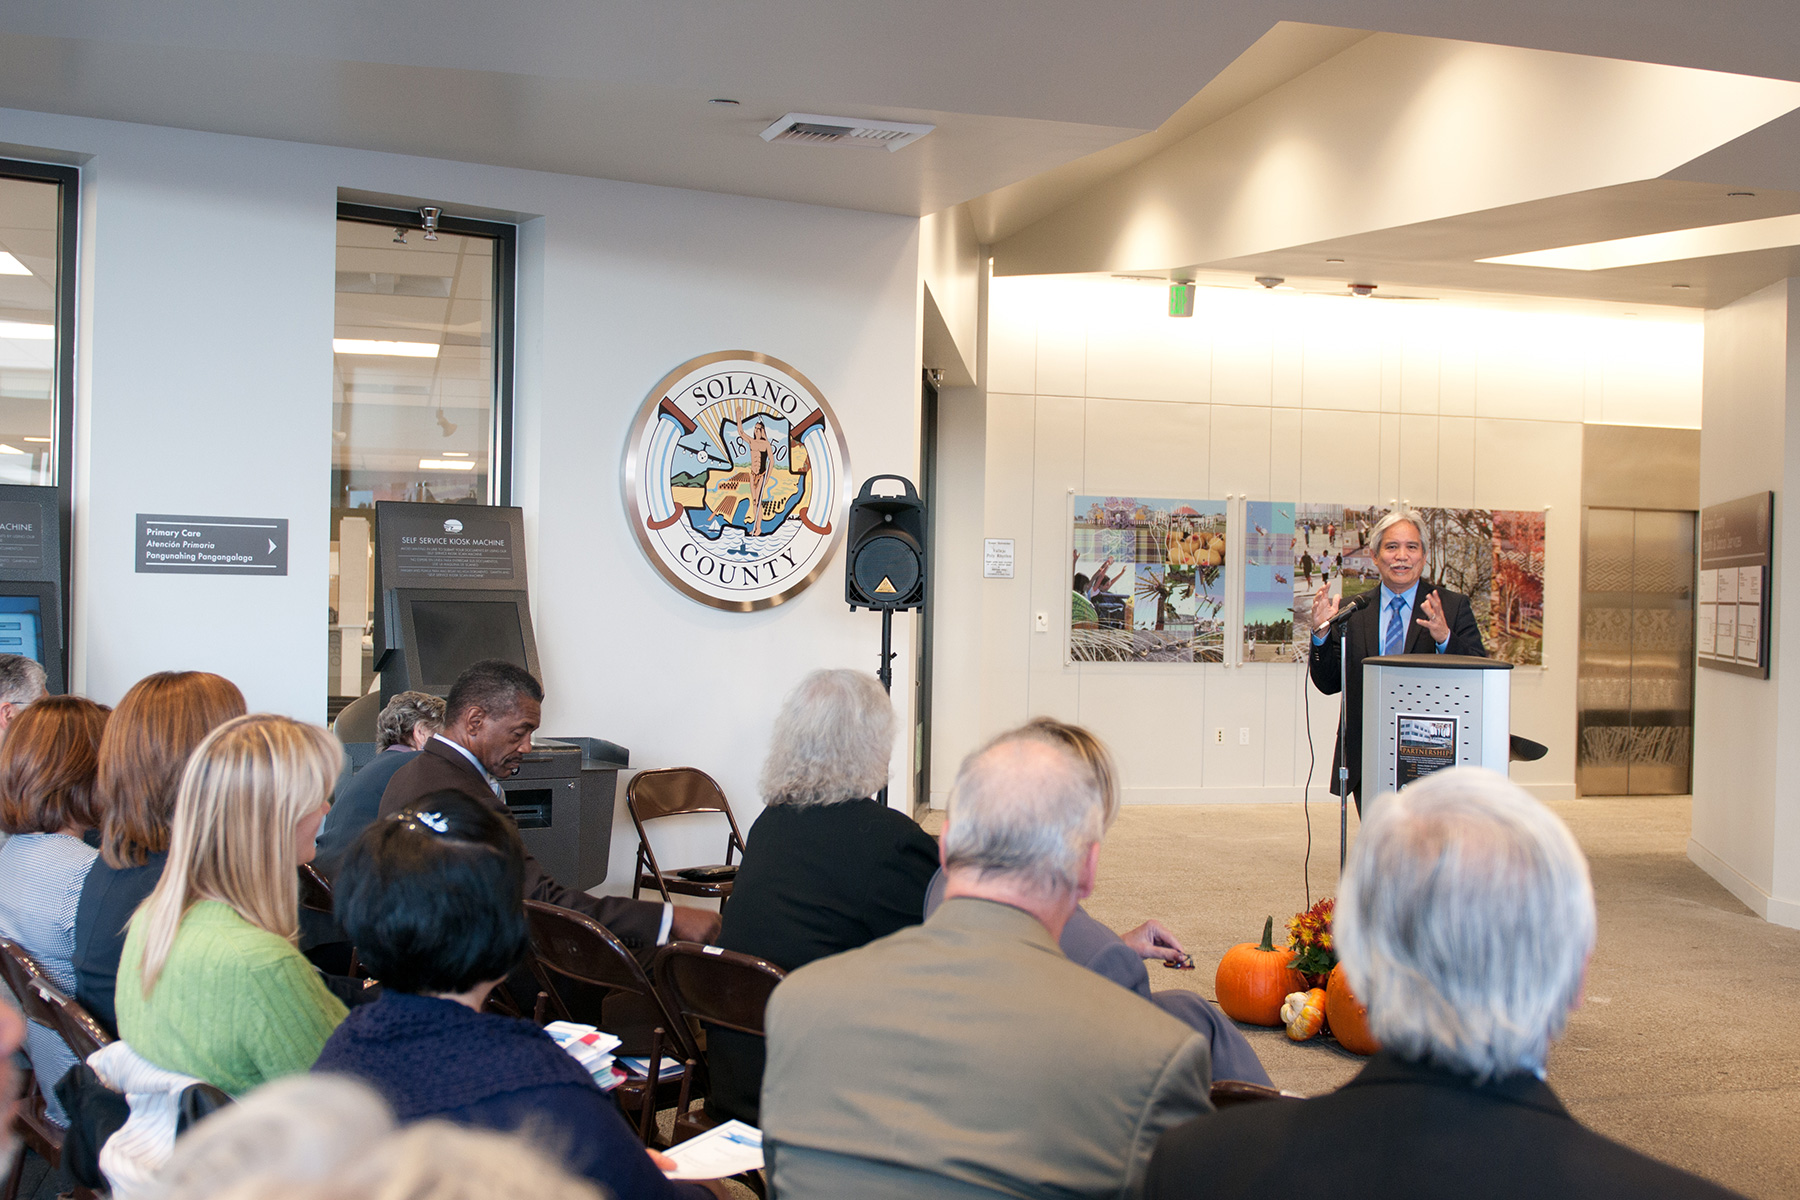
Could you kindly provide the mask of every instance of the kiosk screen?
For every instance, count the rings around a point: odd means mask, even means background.
[[[423,686],[430,688],[448,688],[466,667],[484,659],[501,659],[529,670],[518,608],[512,601],[414,599],[410,604],[415,645]]]
[[[36,596],[0,595],[0,653],[21,655],[43,664],[40,597]]]

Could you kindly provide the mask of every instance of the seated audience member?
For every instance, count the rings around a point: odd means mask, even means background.
[[[114,990],[127,922],[161,877],[169,846],[170,820],[180,779],[190,753],[212,729],[247,711],[242,693],[229,680],[206,672],[167,672],[150,675],[129,689],[110,718],[100,744],[96,789],[102,811],[100,855],[83,884],[75,922],[76,999],[110,1034],[115,1032]]]
[[[1733,1194],[1619,1145],[1579,1125],[1543,1079],[1547,1054],[1580,999],[1597,923],[1586,861],[1570,832],[1550,810],[1505,778],[1476,767],[1439,771],[1370,807],[1341,879],[1335,921],[1338,954],[1384,1048],[1348,1085],[1318,1098],[1240,1106],[1168,1131],[1155,1151],[1146,1196],[1161,1200],[1184,1197],[1260,1197],[1292,1190],[1296,1152],[1327,1169],[1333,1194],[1352,1197],[1724,1197]]]
[[[47,693],[47,678],[43,667],[32,659],[12,654],[0,654],[0,738],[4,737],[5,730],[12,719]],[[4,845],[9,835],[0,829],[0,846]]]
[[[801,968],[776,987],[767,1010],[768,1056],[760,1110],[777,1193],[787,1200],[915,1197],[1116,1197],[1136,1194],[1156,1138],[1169,1126],[1210,1109],[1208,1040],[1148,1002],[1066,959],[1056,947],[1062,928],[1095,881],[1103,828],[1103,801],[1092,771],[1059,741],[1036,729],[1006,734],[965,760],[953,788],[941,853],[948,880],[946,902],[923,924]]]
[[[823,957],[858,947],[920,921],[925,888],[937,868],[938,844],[909,817],[871,798],[886,782],[893,745],[893,706],[874,676],[849,670],[820,670],[807,675],[778,712],[761,782],[765,808],[748,835],[743,861],[724,912],[719,944],[728,949],[762,957],[789,972]],[[710,1079],[709,1111],[757,1125],[764,1045],[761,1037],[708,1028]]]
[[[669,1183],[591,1074],[535,1023],[481,1012],[488,994],[525,959],[531,943],[523,904],[524,850],[512,823],[475,798],[447,790],[423,798],[418,805],[377,821],[352,845],[343,863],[334,897],[337,914],[372,975],[385,985],[381,1000],[355,1010],[329,1038],[313,1070],[354,1076],[377,1089],[402,1123],[437,1117],[463,1125],[504,1131],[527,1129],[558,1149],[568,1168],[602,1185],[618,1200],[713,1195],[711,1188]]]
[[[83,881],[97,854],[82,838],[99,823],[94,794],[97,749],[109,710],[80,697],[61,696],[41,700],[10,721],[6,738],[0,745],[0,828],[12,837],[0,848],[0,935],[15,941],[38,962],[55,986],[73,995],[74,916]],[[28,1044],[34,1073],[44,1082],[49,1117],[58,1124],[67,1124],[52,1088],[77,1059],[53,1030],[34,1024],[28,1026]]]
[[[338,791],[319,837],[314,865],[329,880],[335,878],[342,857],[364,828],[376,818],[384,791],[398,769],[417,757],[426,743],[444,728],[445,699],[422,692],[406,691],[395,695],[376,717],[376,757],[353,776],[347,785]]]
[[[19,1138],[15,1122],[20,1101],[20,1075],[15,1060],[25,1043],[26,1031],[24,1020],[10,1002],[0,1002],[0,1178],[6,1177],[10,1172],[19,1149]]]
[[[334,737],[320,728],[268,713],[230,720],[207,736],[193,752],[178,789],[167,866],[150,896],[131,919],[119,970],[116,998],[120,1038],[138,1055],[160,1069],[198,1078],[237,1096],[266,1081],[307,1070],[346,1011],[297,949],[298,865],[309,860],[343,751]]]
[[[1271,1086],[1271,1080],[1242,1031],[1214,1005],[1196,993],[1178,989],[1153,993],[1145,960],[1180,961],[1186,954],[1179,941],[1158,921],[1150,919],[1119,936],[1078,906],[1063,930],[1058,943],[1066,958],[1142,996],[1209,1038],[1213,1078],[1238,1080]],[[1120,799],[1116,768],[1109,750],[1086,728],[1040,716],[1025,727],[1041,731],[1063,742],[1094,772],[1104,799],[1104,825],[1109,828],[1119,809]],[[941,870],[932,879],[925,910],[928,915],[943,901],[944,877]]]
[[[184,1135],[145,1200],[516,1200],[602,1200],[592,1184],[561,1171],[551,1156],[526,1139],[427,1120],[396,1131],[383,1103],[363,1086],[341,1077],[313,1076],[284,1080],[257,1090],[242,1102],[211,1115]]]
[[[454,683],[447,698],[443,731],[427,740],[419,756],[398,768],[381,797],[380,816],[389,816],[440,790],[460,791],[498,811],[504,811],[499,780],[516,773],[540,721],[543,690],[526,670],[501,660],[483,660],[466,669]],[[643,953],[670,940],[710,942],[718,935],[719,917],[711,911],[615,897],[595,897],[563,887],[528,852],[525,861],[525,896],[593,916],[629,948]]]

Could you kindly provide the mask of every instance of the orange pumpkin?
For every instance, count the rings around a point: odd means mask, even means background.
[[[1290,952],[1285,948],[1277,949],[1272,942],[1273,917],[1266,921],[1260,944],[1244,943],[1233,946],[1221,959],[1215,978],[1217,1003],[1228,1016],[1247,1023],[1271,1027],[1281,1026],[1280,1009],[1285,999],[1291,992],[1307,990],[1302,973],[1289,968]]]
[[[1333,968],[1327,983],[1325,1008],[1327,1026],[1341,1046],[1359,1055],[1372,1055],[1380,1049],[1380,1045],[1370,1031],[1367,1022],[1367,1010],[1355,997],[1343,966],[1339,964]]]

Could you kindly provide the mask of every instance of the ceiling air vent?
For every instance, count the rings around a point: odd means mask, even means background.
[[[879,148],[895,151],[934,131],[934,125],[793,113],[789,113],[763,131],[761,137],[766,141]]]

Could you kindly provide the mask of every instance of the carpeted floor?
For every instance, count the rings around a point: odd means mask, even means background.
[[[1628,1145],[1758,1198],[1793,1196],[1800,1180],[1800,1043],[1794,1036],[1800,1004],[1800,932],[1764,923],[1685,858],[1690,805],[1684,796],[1577,800],[1556,805],[1589,856],[1599,911],[1599,939],[1584,1004],[1551,1059],[1549,1080],[1578,1119]],[[1302,810],[1292,805],[1128,806],[1109,834],[1089,912],[1118,930],[1154,915],[1170,926],[1197,962],[1193,973],[1151,967],[1153,988],[1186,987],[1211,998],[1215,965],[1230,944],[1258,939],[1265,915],[1282,922],[1305,906],[1302,865],[1306,841]],[[1245,1029],[1277,1085],[1306,1095],[1328,1090],[1354,1075],[1361,1060],[1324,1041],[1291,1044],[1279,1030]],[[1333,893],[1336,877],[1338,818],[1335,802],[1313,805],[1312,899]]]

